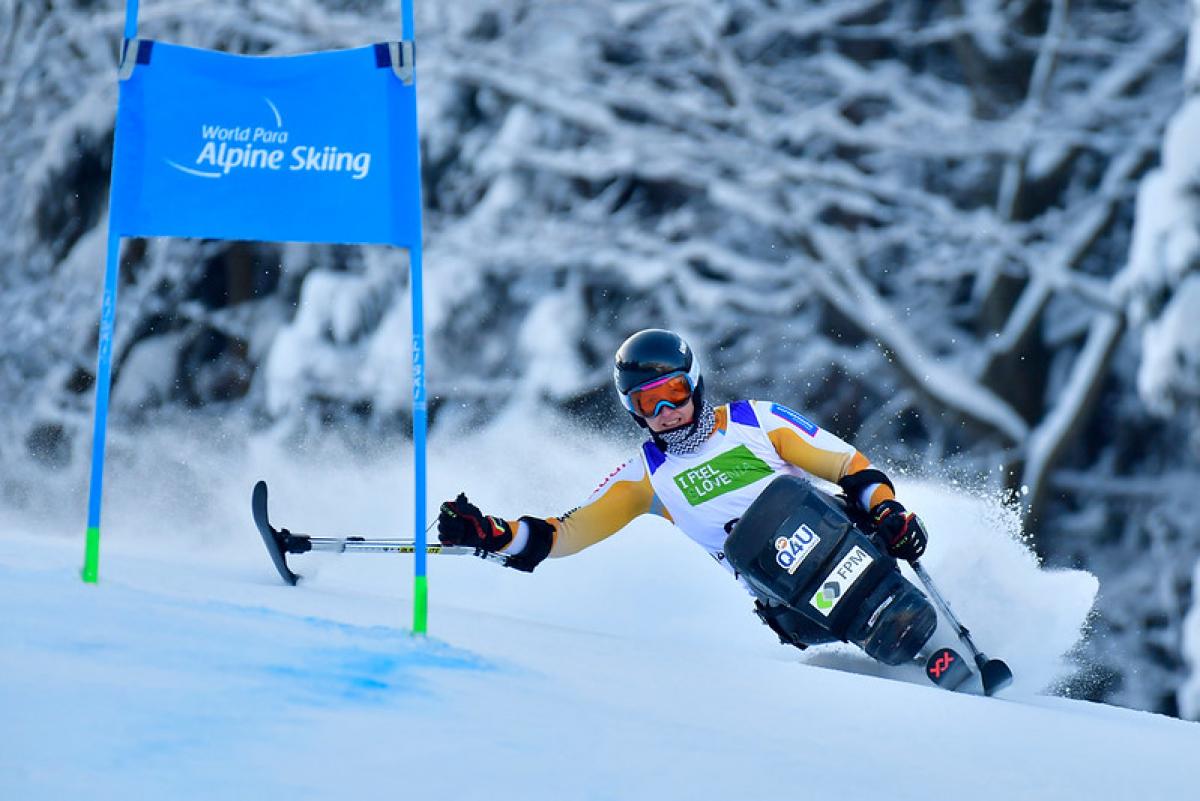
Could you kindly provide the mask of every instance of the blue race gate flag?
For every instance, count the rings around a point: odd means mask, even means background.
[[[243,56],[145,40],[130,40],[122,72],[114,158],[111,223],[117,235],[279,241],[392,244],[411,248],[420,244],[420,212],[415,89],[409,43],[390,43],[348,50],[279,57]]]
[[[111,376],[121,237],[164,237],[395,245],[407,249],[410,257],[413,345],[414,520],[416,541],[413,631],[425,632],[427,599],[425,551],[425,467],[426,409],[422,296],[420,175],[412,41],[394,42],[347,50],[284,56],[240,56],[136,38],[138,1],[128,0],[114,144],[107,263],[99,334],[93,445],[84,582],[97,582],[105,438]],[[405,36],[413,31],[411,0],[401,0]]]

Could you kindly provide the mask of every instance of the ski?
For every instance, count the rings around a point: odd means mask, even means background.
[[[968,664],[957,652],[950,648],[942,648],[933,652],[925,662],[925,674],[935,685],[948,690],[956,690],[972,677],[973,673]]]
[[[286,530],[278,531],[271,526],[268,513],[268,490],[266,482],[260,480],[255,484],[252,494],[252,513],[257,528],[262,538],[272,562],[282,579],[290,586],[295,586],[301,577],[290,569],[286,560],[286,555],[289,551],[290,532]]]
[[[359,536],[325,537],[291,532],[287,528],[277,529],[271,525],[268,510],[268,490],[266,482],[260,480],[255,484],[252,494],[252,512],[255,523],[274,566],[282,579],[289,585],[295,586],[302,576],[292,571],[287,561],[287,554],[300,554],[315,551],[342,553],[350,552],[411,554],[417,552],[419,545],[412,539],[371,539]],[[505,554],[491,553],[469,547],[426,544],[423,550],[429,554],[458,555],[473,555],[506,563],[508,558]]]

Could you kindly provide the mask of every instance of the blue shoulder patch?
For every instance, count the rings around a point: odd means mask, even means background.
[[[666,457],[657,445],[652,441],[647,441],[643,443],[643,449],[650,474],[652,475],[666,462]]]
[[[739,400],[729,404],[729,415],[731,420],[742,425],[758,428],[759,423],[750,402],[745,400]]]
[[[771,408],[771,412],[777,416],[785,420],[805,432],[808,436],[813,437],[820,431],[819,427],[814,423],[802,415],[787,407],[777,404],[772,404]]]

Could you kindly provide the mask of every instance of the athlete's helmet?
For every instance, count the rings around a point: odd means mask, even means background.
[[[623,406],[642,424],[644,417],[652,417],[663,403],[674,405],[685,403],[688,397],[695,397],[698,403],[703,387],[703,381],[698,360],[687,343],[675,332],[659,329],[646,329],[633,334],[616,351],[614,369],[614,382]],[[637,402],[640,388],[671,381],[678,376],[679,380],[663,385],[657,399],[649,408],[640,408]]]

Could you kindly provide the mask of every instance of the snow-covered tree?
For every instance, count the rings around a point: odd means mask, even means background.
[[[1129,308],[1129,317],[1141,335],[1143,359],[1138,372],[1138,391],[1143,400],[1155,413],[1193,415],[1200,409],[1200,327],[1190,315],[1200,300],[1200,189],[1196,184],[1200,171],[1200,152],[1195,145],[1200,137],[1200,3],[1193,2],[1193,20],[1184,79],[1188,97],[1169,122],[1162,145],[1161,166],[1141,181],[1130,261],[1121,276],[1121,288]]]
[[[1141,359],[1136,375],[1138,395],[1152,412],[1170,421],[1168,425],[1179,432],[1178,460],[1162,478],[1163,490],[1176,496],[1170,507],[1181,519],[1194,519],[1200,508],[1194,498],[1197,475],[1180,472],[1189,465],[1194,468],[1200,443],[1200,324],[1192,316],[1200,303],[1200,156],[1195,145],[1200,139],[1200,2],[1193,0],[1191,30],[1184,76],[1186,99],[1168,123],[1163,141],[1160,167],[1147,175],[1140,185],[1130,260],[1115,282],[1128,309],[1127,316],[1140,341]],[[1200,625],[1200,605],[1193,601],[1189,619],[1184,626],[1184,652],[1193,676],[1180,694],[1180,708],[1184,715],[1200,719],[1200,650],[1197,632]],[[1159,581],[1186,587],[1186,568],[1176,560],[1178,545],[1160,553]],[[1180,543],[1185,553],[1195,554],[1194,531],[1192,542]],[[1193,595],[1200,591],[1193,581]]]

